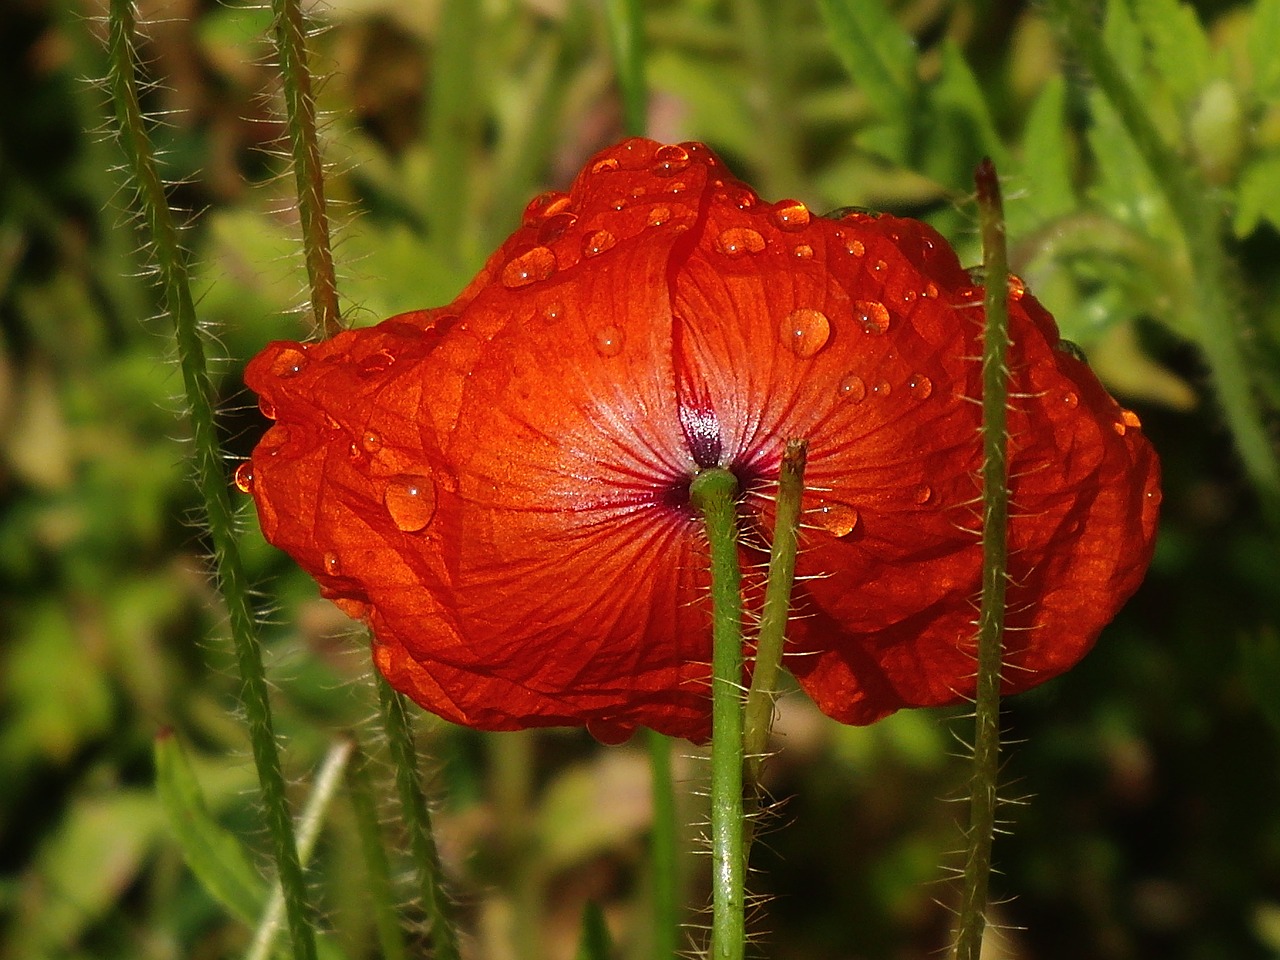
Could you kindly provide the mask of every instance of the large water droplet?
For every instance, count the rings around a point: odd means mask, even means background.
[[[818,523],[829,533],[838,538],[848,536],[856,527],[860,519],[857,509],[849,505],[823,502],[819,507],[817,513]]]
[[[648,225],[652,227],[659,227],[666,223],[671,217],[671,212],[669,207],[663,206],[658,206],[651,209],[648,218]]]
[[[800,308],[789,314],[782,322],[779,330],[780,338],[799,358],[809,358],[821,351],[828,341],[830,334],[830,322],[825,314],[812,308]]]
[[[880,380],[872,386],[871,391],[874,395],[884,398],[890,396],[892,392],[892,385],[886,380]]]
[[[1079,398],[1077,394],[1073,392],[1068,392],[1063,395],[1063,402],[1066,407],[1070,409],[1076,409],[1079,404]]]
[[[593,336],[593,345],[597,353],[604,357],[614,357],[622,353],[625,337],[623,331],[615,325],[610,324],[596,330]]]
[[[937,298],[939,294],[938,287],[934,283],[930,282],[926,284],[924,289],[921,294],[924,298]]]
[[[546,246],[536,246],[509,261],[502,269],[501,280],[504,286],[514,289],[526,286],[547,279],[555,272],[557,264],[555,254]]]
[[[611,232],[602,229],[593,232],[583,240],[582,255],[588,258],[596,256],[612,248],[616,243],[616,239]]]
[[[243,493],[252,493],[254,482],[253,466],[251,461],[244,461],[236,469],[234,473],[234,481],[237,488]]]
[[[340,576],[342,571],[341,562],[337,554],[332,552],[326,552],[323,557],[325,572],[331,576]]]
[[[912,497],[915,503],[919,505],[924,505],[930,502],[933,496],[933,489],[927,484],[919,484],[912,489]]]
[[[865,245],[859,240],[854,239],[847,242],[844,248],[848,254],[859,257],[865,255]]]
[[[265,396],[261,396],[258,400],[258,407],[262,415],[268,419],[273,420],[277,419],[277,413],[275,405]]]
[[[860,324],[865,333],[877,335],[885,333],[889,329],[890,317],[887,308],[880,301],[870,301],[858,300],[853,303],[854,320]]]
[[[717,249],[722,253],[729,256],[737,256],[758,253],[765,249],[766,243],[762,235],[753,228],[727,228],[718,235],[716,242]]]
[[[524,211],[522,221],[523,225],[530,226],[546,218],[561,212],[569,206],[571,199],[568,194],[558,191],[548,191],[534,197],[527,205]]]
[[[689,166],[689,154],[685,148],[676,144],[667,144],[657,148],[654,154],[654,162],[651,169],[654,174],[661,177],[671,176],[682,171]]]
[[[538,228],[536,239],[539,244],[549,244],[555,242],[577,223],[579,218],[575,213],[561,212],[545,219]]]
[[[283,379],[291,378],[300,374],[307,362],[306,353],[301,349],[291,346],[281,347],[271,363],[271,371],[277,377]]]
[[[927,376],[917,373],[911,376],[908,382],[908,387],[911,394],[915,399],[921,400],[926,399],[932,394],[933,388],[932,382]]]
[[[778,202],[773,206],[772,219],[778,228],[785,231],[798,231],[809,225],[811,218],[810,211],[804,203],[798,200],[786,199]]]
[[[798,244],[793,250],[793,255],[799,259],[811,259],[815,253],[809,244]]]
[[[395,525],[402,531],[412,533],[425,529],[433,518],[436,507],[436,493],[434,481],[429,477],[417,475],[402,475],[392,479],[385,489],[383,502]]]
[[[620,166],[619,161],[613,157],[607,157],[598,161],[592,165],[591,170],[592,174],[600,174],[619,170]]]
[[[841,379],[837,387],[837,394],[840,399],[853,403],[860,403],[865,399],[867,388],[862,378],[854,374],[850,374]]]
[[[1141,421],[1137,414],[1132,410],[1124,409],[1121,414],[1122,421],[1127,427],[1134,428],[1141,428]]]

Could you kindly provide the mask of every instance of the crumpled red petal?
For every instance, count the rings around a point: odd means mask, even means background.
[[[902,707],[951,703],[972,695],[974,614],[982,552],[977,542],[982,294],[943,239],[923,223],[886,216],[816,217],[798,202],[763,203],[701,144],[661,145],[636,138],[595,156],[567,194],[548,193],[531,202],[522,224],[455,303],[312,344],[274,343],[250,364],[245,378],[276,422],[252,455],[252,490],[267,539],[293,556],[347,612],[373,627],[375,661],[395,686],[441,717],[486,730],[584,724],[603,740],[623,740],[639,725],[699,741],[709,735],[709,601],[705,537],[686,497],[689,480],[702,466],[727,465],[743,483],[744,560],[756,561],[766,548],[781,449],[791,436],[809,439],[806,509],[787,665],[823,711],[844,722],[868,723]],[[1138,584],[1151,558],[1158,499],[1158,463],[1135,418],[1110,399],[1086,366],[1060,347],[1052,318],[1016,285],[1012,310],[1011,558],[1006,692],[1028,688],[1071,667]]]

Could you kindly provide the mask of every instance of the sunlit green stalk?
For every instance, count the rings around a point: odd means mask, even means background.
[[[1007,571],[1007,531],[1009,502],[1007,458],[1008,348],[1008,264],[1002,201],[995,169],[988,158],[977,168],[976,182],[986,282],[982,369],[983,453],[982,484],[982,587],[977,640],[977,681],[969,826],[955,954],[957,960],[979,960],[984,929],[997,799],[1000,695]]]
[[[403,822],[409,838],[409,848],[418,876],[420,892],[429,923],[434,950],[433,960],[459,960],[459,950],[451,907],[444,889],[442,871],[432,829],[430,812],[417,774],[417,757],[403,699],[389,684],[379,672],[374,679],[378,689],[382,723],[395,772]]]
[[[1092,5],[1066,0],[1053,0],[1049,5],[1074,49],[1117,114],[1155,178],[1185,236],[1192,267],[1196,274],[1191,290],[1196,300],[1193,315],[1199,319],[1198,343],[1205,356],[1225,418],[1233,434],[1245,470],[1262,497],[1271,521],[1280,523],[1280,465],[1245,354],[1246,320],[1241,304],[1240,279],[1223,242],[1223,212],[1195,167],[1163,139],[1146,107],[1111,54],[1091,16]]]
[[[744,752],[747,802],[754,809],[758,805],[761,774],[766,757],[773,718],[794,580],[807,448],[805,440],[789,440],[786,445],[781,464],[775,514],[775,528],[752,677],[745,708]]]
[[[299,0],[272,0],[274,38],[282,77],[292,158],[311,300],[316,325],[327,338],[341,331],[341,324],[325,197],[323,164],[317,138],[315,101],[307,59],[305,22]]]
[[[626,133],[631,136],[642,136],[646,134],[647,122],[647,92],[644,73],[644,24],[641,0],[604,0],[603,8],[610,47],[613,55],[624,112],[624,125]]]
[[[279,877],[283,889],[294,958],[312,960],[316,957],[314,926],[316,917],[308,898],[287,802],[256,627],[247,598],[246,580],[237,544],[227,481],[213,416],[214,389],[210,380],[190,290],[186,260],[154,160],[154,152],[144,124],[136,89],[135,22],[132,0],[111,0],[109,23],[110,84],[122,142],[150,234],[165,306],[173,321],[185,393],[192,425],[196,481],[203,499],[213,551],[213,567],[224,601],[241,681],[241,697]]]
[[[476,90],[478,69],[481,62],[477,49],[480,38],[484,4],[475,0],[444,0],[438,5],[439,23],[433,50],[433,69],[427,93],[427,131],[432,160],[426,209],[430,212],[431,242],[446,260],[456,263],[466,260],[461,247],[470,191],[471,169],[479,135],[479,119],[482,115]]]
[[[669,737],[650,730],[646,734],[651,773],[652,821],[650,841],[650,853],[652,912],[654,924],[653,935],[653,956],[658,960],[673,960],[679,948],[679,908],[678,835],[672,762],[672,743]]]
[[[689,492],[693,504],[703,515],[710,548],[713,645],[712,678],[711,812],[713,908],[711,951],[712,960],[742,960],[745,948],[744,886],[745,880],[743,781],[743,669],[741,580],[736,513],[737,480],[732,473],[719,467],[702,470],[694,479]]]
[[[347,770],[347,787],[367,872],[366,884],[379,946],[379,956],[384,960],[407,960],[403,932],[396,912],[394,890],[389,859],[384,844],[372,780],[366,755],[353,740],[353,754]]]
[[[314,780],[311,793],[303,810],[297,828],[297,839],[300,861],[305,865],[310,859],[330,804],[343,777],[343,773],[350,759],[354,744],[349,740],[341,740],[330,748]],[[282,889],[277,886],[271,895],[250,947],[245,956],[245,960],[266,960],[271,956],[284,912],[284,901]]]
[[[536,730],[491,733],[487,739],[491,750],[492,775],[492,795],[499,826],[498,831],[504,865],[505,886],[511,905],[509,940],[515,960],[539,960],[542,954],[540,937],[543,889],[542,876],[534,854],[530,804],[533,787]]]

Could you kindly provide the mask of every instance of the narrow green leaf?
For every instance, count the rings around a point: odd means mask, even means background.
[[[1236,238],[1244,238],[1253,232],[1263,220],[1267,220],[1280,229],[1280,154],[1271,154],[1256,159],[1244,170],[1236,189],[1235,211],[1232,226]]]
[[[899,155],[889,158],[901,163],[906,162],[912,153],[913,127],[918,121],[917,104],[918,95],[917,52],[914,39],[897,23],[881,0],[819,0],[819,8],[825,20],[837,54],[857,85],[864,90],[879,115],[899,133],[896,146]]]
[[[1025,189],[1025,199],[1008,205],[1009,231],[1016,236],[1024,235],[1036,226],[1071,212],[1077,206],[1071,164],[1071,146],[1067,132],[1066,99],[1066,82],[1059,74],[1047,82],[1032,106],[1023,129],[1020,185]]]
[[[1002,169],[1007,166],[1006,150],[996,128],[984,94],[958,45],[948,40],[942,46],[942,69],[938,80],[927,92],[929,118],[937,134],[925,140],[924,170],[941,183],[962,192],[969,188],[971,170],[983,156],[989,157]]]
[[[1193,7],[1178,0],[1132,0],[1135,22],[1146,35],[1148,50],[1148,61],[1173,95],[1181,112],[1185,114],[1211,79],[1212,53],[1208,38]]]
[[[1260,101],[1265,102],[1280,98],[1280,58],[1275,51],[1280,50],[1280,0],[1257,0],[1253,8],[1251,29],[1249,34],[1251,59],[1254,78],[1254,95]]]
[[[267,897],[267,884],[254,867],[244,847],[236,837],[217,823],[207,807],[201,789],[179,742],[170,732],[162,732],[156,739],[154,747],[158,795],[186,862],[207,892],[236,918],[250,926],[255,924]]]
[[[644,31],[643,8],[640,0],[604,0],[603,7],[608,37],[623,103],[626,133],[632,136],[643,136],[646,132],[648,99],[644,73]]]
[[[611,949],[611,941],[601,907],[593,900],[589,900],[584,907],[581,924],[579,945],[574,960],[608,960]]]

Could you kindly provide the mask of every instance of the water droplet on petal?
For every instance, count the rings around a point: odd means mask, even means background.
[[[392,479],[386,487],[383,499],[384,505],[398,529],[410,533],[421,531],[426,528],[433,518],[436,507],[436,495],[435,484],[430,477],[415,475],[403,475]]]
[[[797,200],[788,199],[780,201],[773,206],[772,219],[778,228],[785,231],[797,231],[806,227],[810,222],[811,218],[810,211],[804,203]]]
[[[1008,276],[1008,294],[1010,299],[1014,301],[1020,300],[1024,295],[1026,290],[1024,281],[1019,277],[1010,273]]]
[[[394,363],[394,357],[387,351],[381,350],[364,358],[357,362],[356,367],[357,375],[364,379],[370,378],[389,369]]]
[[[254,483],[254,477],[252,461],[243,461],[236,469],[234,473],[234,481],[237,488],[243,493],[247,494],[252,492]]]
[[[860,241],[855,239],[845,243],[845,251],[851,255],[860,257],[865,255],[865,245]]]
[[[888,397],[892,392],[891,384],[885,380],[881,380],[871,387],[871,392],[876,395],[882,397]]]
[[[293,377],[301,373],[306,364],[307,360],[305,353],[301,349],[293,347],[282,347],[272,361],[271,368],[272,373],[279,378],[284,379]]]
[[[579,218],[575,213],[562,212],[546,218],[541,224],[537,232],[536,239],[539,244],[550,244],[557,240],[577,222]]]
[[[682,171],[689,166],[689,155],[685,148],[676,144],[667,144],[659,147],[654,154],[654,163],[651,169],[654,174],[661,177],[671,176]]]
[[[854,320],[860,324],[865,333],[876,335],[885,333],[888,329],[890,324],[890,318],[887,308],[878,301],[866,301],[860,300],[853,303]]]
[[[606,230],[600,229],[583,239],[582,252],[583,257],[594,257],[612,248],[616,243],[616,239],[613,234]]]
[[[826,315],[817,310],[809,308],[800,308],[789,314],[780,325],[780,339],[800,358],[809,358],[821,351],[828,341],[830,334],[830,323]]]
[[[520,288],[547,279],[555,272],[557,264],[555,254],[546,246],[536,246],[509,261],[502,269],[501,280],[504,286],[513,289]]]
[[[381,436],[376,431],[369,430],[364,433],[361,439],[361,445],[364,450],[372,454],[377,452],[382,448],[383,442]]]
[[[1070,409],[1074,409],[1078,407],[1079,402],[1079,398],[1077,394],[1073,392],[1068,392],[1062,396],[1064,405]]]
[[[674,194],[678,194],[687,189],[686,183],[682,181],[673,181],[668,187],[668,192]]]
[[[912,497],[915,503],[919,505],[924,505],[930,502],[933,496],[932,488],[927,484],[919,484],[913,488]]]
[[[650,212],[648,218],[648,225],[652,227],[659,227],[666,223],[671,217],[671,212],[669,207],[663,206],[656,206]]]
[[[823,502],[818,509],[818,523],[829,533],[838,538],[848,536],[856,527],[859,521],[859,514],[856,508],[847,505]]]
[[[547,323],[554,323],[561,319],[564,315],[564,307],[561,302],[556,301],[547,305],[542,311],[542,319]]]
[[[729,256],[738,256],[749,253],[759,253],[765,249],[766,243],[761,234],[750,228],[729,228],[722,231],[718,236],[716,242],[717,249],[722,253]]]
[[[916,292],[912,290],[907,290],[903,292],[902,297],[903,301],[909,303],[914,301],[918,296]]]
[[[813,250],[811,246],[806,244],[798,244],[793,250],[794,256],[799,259],[811,259],[813,256]]]
[[[598,161],[592,165],[591,170],[592,174],[600,174],[619,170],[620,166],[619,161],[613,157],[607,157]]]
[[[264,396],[258,398],[258,406],[262,415],[268,419],[273,420],[277,419],[277,412],[274,404]]]
[[[559,191],[548,191],[534,197],[526,206],[522,220],[523,225],[529,226],[566,209],[571,201],[569,195]]]
[[[907,383],[912,396],[917,399],[922,400],[927,398],[932,394],[933,388],[932,381],[926,376],[917,373],[912,375]]]
[[[934,283],[930,282],[926,284],[926,285],[921,295],[927,298],[937,298],[939,293],[938,287]]]
[[[341,575],[341,563],[339,558],[336,553],[330,552],[326,552],[323,557],[324,566],[326,573],[332,576],[337,576]]]
[[[735,206],[742,210],[747,210],[752,208],[757,204],[759,197],[754,191],[744,186],[734,193],[731,199]]]
[[[883,260],[877,260],[872,267],[873,271],[880,273],[886,271],[888,264]]]
[[[617,197],[610,204],[611,209],[617,212],[624,210],[627,207],[628,199],[624,197]]]
[[[597,353],[604,357],[616,357],[623,351],[625,336],[622,330],[615,325],[610,324],[599,329],[593,334],[593,344]]]
[[[1120,436],[1124,436],[1127,431],[1127,426],[1122,422],[1118,421],[1113,424],[1113,430]]]
[[[1141,421],[1137,414],[1132,410],[1124,409],[1121,415],[1122,421],[1127,427],[1136,428],[1141,428]]]
[[[840,399],[853,403],[861,403],[865,398],[867,389],[863,379],[854,374],[849,374],[840,381],[837,387],[837,393]]]

